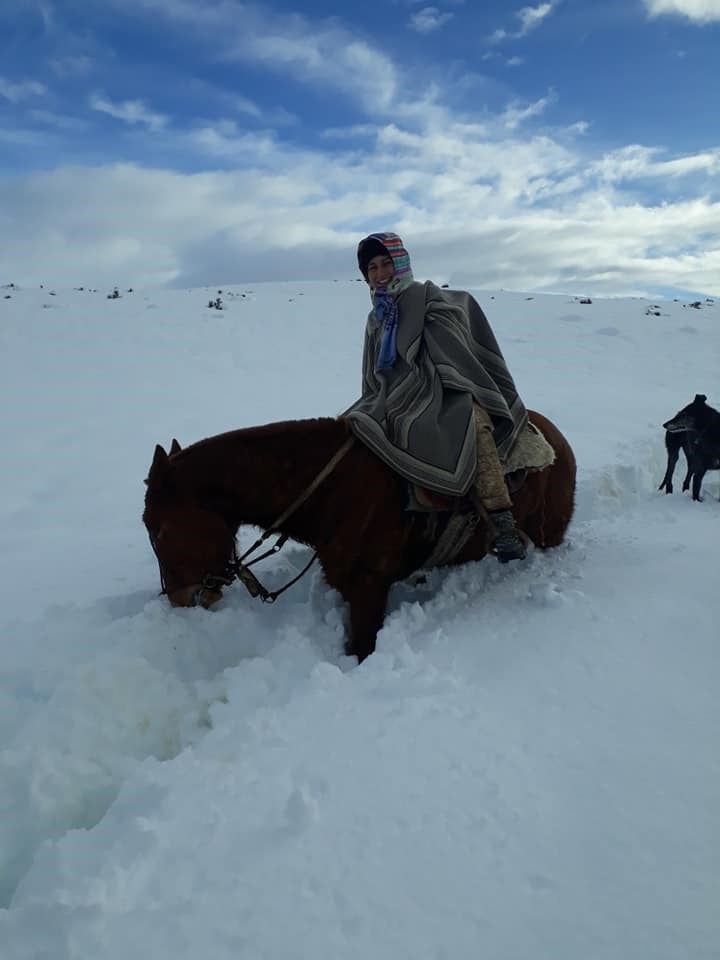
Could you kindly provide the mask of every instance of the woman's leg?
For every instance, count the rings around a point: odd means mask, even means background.
[[[516,526],[512,510],[512,502],[507,487],[504,474],[493,436],[492,422],[487,412],[474,403],[473,408],[476,433],[477,469],[476,477],[470,497],[481,505],[494,528],[491,532],[492,540],[492,550],[501,562],[525,558],[527,550],[526,540]]]

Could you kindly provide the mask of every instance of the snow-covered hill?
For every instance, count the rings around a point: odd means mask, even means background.
[[[234,586],[217,611],[172,610],[159,595],[158,570],[141,522],[145,477],[155,443],[182,442],[254,423],[337,413],[357,397],[367,293],[364,283],[270,284],[222,290],[223,311],[209,308],[217,289],[142,291],[0,289],[0,398],[3,456],[0,526],[0,939],[2,960],[125,960],[131,955],[159,960],[288,960],[301,957],[376,960],[709,960],[720,955],[720,688],[718,567],[720,474],[707,474],[704,503],[656,492],[665,468],[662,423],[701,391],[720,407],[720,304],[607,300],[478,291],[525,402],[550,416],[570,439],[579,463],[577,510],[566,545],[503,569],[493,560],[431,575],[423,586],[397,585],[376,654],[360,667],[342,654],[343,608],[316,570],[269,608]],[[267,584],[279,583],[308,556],[297,544],[268,563]]]

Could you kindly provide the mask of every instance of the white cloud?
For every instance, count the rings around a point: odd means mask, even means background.
[[[356,124],[351,126],[326,128],[321,135],[326,139],[340,140],[363,139],[376,136],[377,128],[374,124]]]
[[[0,259],[15,282],[159,284],[180,285],[355,276],[353,249],[359,235],[374,228],[395,228],[409,243],[418,276],[442,277],[450,282],[521,289],[537,288],[625,292],[656,281],[662,263],[663,284],[719,294],[720,206],[693,189],[693,177],[718,174],[720,151],[674,156],[639,145],[606,154],[590,164],[586,155],[548,136],[524,137],[506,127],[507,113],[495,119],[495,129],[438,116],[417,132],[395,123],[363,129],[363,148],[332,154],[290,148],[269,134],[246,134],[231,121],[202,127],[176,141],[184,152],[232,162],[233,170],[193,173],[150,170],[127,164],[93,169],[71,168],[0,181]],[[662,204],[639,191],[644,177],[662,185]],[[668,186],[675,181],[684,185],[674,198]],[[542,109],[541,102],[516,110]]]
[[[62,131],[67,131],[78,132],[86,129],[86,124],[81,120],[75,117],[44,110],[30,110],[27,117],[34,122],[48,128],[52,128]]]
[[[266,124],[275,128],[292,126],[298,123],[298,117],[281,106],[264,107],[247,97],[229,94],[222,96],[222,100],[240,114],[252,118],[257,121],[262,121]]]
[[[720,0],[643,0],[650,16],[656,17],[666,14],[682,15],[693,21],[701,24],[720,21]]]
[[[222,59],[260,64],[299,83],[330,87],[352,98],[374,113],[395,110],[399,101],[398,72],[392,59],[332,20],[312,21],[299,14],[278,14],[266,8],[228,0],[122,0],[123,10],[133,6],[147,12],[158,14],[179,25],[191,28],[211,46]],[[121,0],[109,0],[119,6]]]
[[[523,36],[539,25],[552,11],[556,5],[557,0],[552,0],[552,2],[544,2],[535,7],[523,7],[516,15],[521,23],[519,35]]]
[[[313,23],[302,17],[278,17],[225,0],[223,4],[185,0],[143,0],[143,9],[162,10],[219,55],[267,67],[292,80],[341,89],[366,110],[345,127],[326,130],[320,148],[298,147],[273,130],[243,129],[241,114],[252,129],[273,121],[256,102],[222,91],[222,118],[183,129],[139,100],[113,101],[98,93],[90,100],[93,109],[154,131],[153,147],[198,173],[148,169],[127,163],[0,178],[0,260],[16,282],[174,284],[180,285],[355,275],[353,250],[359,235],[374,228],[394,228],[407,238],[419,276],[442,277],[449,282],[513,288],[588,289],[617,294],[651,282],[662,265],[663,283],[719,293],[720,203],[713,202],[707,179],[720,174],[718,149],[672,155],[655,146],[633,145],[599,155],[581,138],[589,126],[583,121],[548,134],[526,133],[522,123],[547,111],[554,93],[530,103],[511,101],[503,111],[464,118],[442,105],[442,93],[423,78],[407,77],[386,54],[332,22]],[[0,131],[0,143],[42,143],[35,131]],[[62,137],[62,122],[54,124],[53,138]],[[35,118],[50,125],[50,114]],[[211,45],[219,35],[226,45]]]
[[[647,175],[653,163],[653,158],[659,154],[659,149],[646,147],[639,145],[629,145],[620,149],[606,153],[599,160],[594,163],[593,168],[601,180],[606,183],[613,183],[628,179],[636,179]]]
[[[50,66],[56,74],[63,77],[70,76],[77,76],[85,74],[91,71],[94,66],[94,62],[90,57],[83,55],[78,56],[67,56],[50,61]]]
[[[453,14],[449,12],[441,12],[437,7],[429,6],[421,9],[411,16],[409,24],[412,29],[420,33],[430,33],[440,28],[453,18]]]
[[[630,145],[607,153],[591,166],[603,182],[612,183],[649,178],[675,179],[695,174],[720,175],[720,148],[670,160],[661,160],[655,159],[663,152],[658,148],[651,148],[638,145]]]
[[[590,123],[586,121],[579,121],[567,127],[567,132],[574,134],[584,135],[589,131],[590,127]]]
[[[100,94],[93,94],[88,101],[91,109],[108,115],[131,125],[142,124],[152,131],[162,130],[167,124],[168,118],[161,114],[149,110],[141,100],[126,100],[119,103],[115,103]]]
[[[237,110],[241,113],[257,118],[261,117],[261,111],[257,104],[248,98],[241,96],[234,97],[234,103]]]
[[[47,138],[45,134],[36,130],[18,127],[6,128],[0,127],[0,142],[12,146],[44,148],[47,144]]]
[[[489,39],[491,43],[498,43],[510,39],[519,39],[525,36],[540,25],[553,11],[558,6],[558,0],[550,0],[533,7],[527,6],[516,12],[515,16],[520,22],[519,28],[513,31],[502,28],[495,30]]]
[[[255,132],[249,133],[240,129],[235,121],[225,119],[199,126],[185,135],[187,144],[200,152],[212,157],[230,158],[249,164],[266,166],[272,164],[272,160],[279,152],[274,136],[265,132]]]
[[[287,73],[302,83],[327,84],[360,101],[365,107],[375,111],[388,111],[396,101],[398,81],[396,68],[390,58],[339,28],[330,27],[316,32],[297,17],[294,22],[286,26],[265,24],[265,29],[245,33],[234,45],[233,52],[237,58],[261,63],[279,72]]]
[[[39,0],[37,4],[37,11],[42,21],[45,32],[49,33],[53,31],[55,27],[55,13],[52,4],[43,0]]]
[[[516,129],[524,120],[541,115],[552,102],[556,99],[552,91],[549,95],[523,107],[516,103],[510,104],[502,114],[501,119],[505,127],[511,130]]]
[[[45,85],[36,81],[26,80],[15,82],[0,77],[0,97],[1,97],[13,103],[17,103],[30,98],[38,96],[43,96],[47,91]]]

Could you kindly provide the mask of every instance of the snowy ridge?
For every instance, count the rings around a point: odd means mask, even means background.
[[[663,303],[658,318],[641,299],[580,303],[568,297],[479,292],[526,403],[547,413],[568,436],[579,462],[577,512],[565,545],[506,569],[488,560],[395,586],[376,654],[360,668],[342,653],[343,607],[316,570],[269,608],[233,587],[216,612],[170,610],[159,592],[157,568],[141,524],[143,484],[155,442],[189,442],[226,429],[285,418],[335,414],[355,398],[367,295],[363,284],[263,284],[223,292],[223,311],[206,306],[217,290],[108,292],[15,290],[1,305],[2,407],[7,418],[0,566],[3,586],[0,692],[0,938],[3,960],[125,960],[131,952],[159,960],[244,957],[517,958],[565,957],[710,960],[720,940],[716,909],[720,790],[716,572],[720,517],[718,473],[707,475],[704,502],[656,493],[666,464],[660,423],[701,390],[720,406],[718,306]],[[308,555],[296,544],[266,565],[268,586],[280,584]]]

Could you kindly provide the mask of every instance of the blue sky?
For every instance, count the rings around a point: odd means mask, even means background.
[[[356,239],[370,230],[395,229],[407,239],[417,274],[461,284],[598,293],[690,291],[720,293],[720,92],[716,51],[720,50],[720,0],[550,0],[538,3],[387,0],[375,6],[324,2],[246,4],[228,0],[4,0],[0,12],[0,281],[188,284],[353,276]]]

